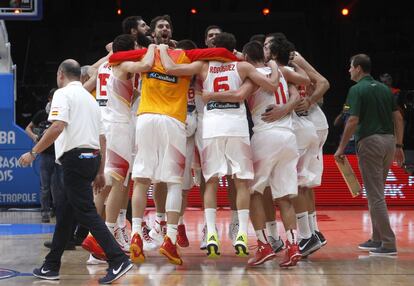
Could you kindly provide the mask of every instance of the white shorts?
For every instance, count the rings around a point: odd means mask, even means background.
[[[167,115],[155,114],[143,114],[138,116],[137,121],[135,137],[137,147],[137,151],[133,166],[132,174],[132,178],[149,178],[152,182],[183,183],[183,178],[185,163],[185,155],[186,141],[185,124]]]
[[[311,188],[313,188],[321,185],[322,176],[323,172],[323,147],[326,141],[328,134],[328,129],[323,129],[325,130],[316,130],[319,140],[319,148],[317,156],[312,158],[309,165],[309,170],[313,173],[315,174],[315,178],[310,183],[306,185],[306,187]]]
[[[105,136],[106,138],[106,154],[105,167],[104,171],[107,185],[112,185],[112,178],[123,182],[124,186],[128,185],[132,162],[133,140],[134,136],[131,123],[116,123],[108,122],[105,124],[106,132]]]
[[[195,143],[194,134],[193,136],[187,137],[186,146],[185,168],[184,170],[183,189],[184,190],[190,190],[194,185],[194,183],[192,171],[192,163],[194,156]]]
[[[304,116],[299,117],[293,112],[293,125],[297,143],[299,154],[299,158],[297,167],[298,179],[298,184],[300,187],[309,185],[316,177],[316,173],[315,175],[310,168],[311,161],[315,160],[318,155],[319,149],[319,138],[314,127],[313,123]]]
[[[251,185],[251,193],[258,192],[262,194],[267,186],[271,187],[273,199],[280,198],[286,196],[296,196],[298,191],[298,178],[296,169],[299,156],[297,149],[296,140],[294,133],[288,130],[279,128],[275,128],[254,133],[251,144],[253,156],[254,174],[254,179]]]
[[[186,136],[188,137],[193,136],[196,130],[197,126],[197,116],[194,111],[191,113],[187,113],[186,122]]]
[[[203,139],[203,150],[201,155],[202,167],[202,171],[206,182],[213,177],[221,177],[225,175],[234,175],[239,179],[245,179],[252,180],[254,176],[251,150],[249,137],[217,137],[215,138]]]

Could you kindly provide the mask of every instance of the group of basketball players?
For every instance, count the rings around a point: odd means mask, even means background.
[[[328,133],[328,123],[319,105],[329,86],[328,81],[309,64],[282,33],[255,36],[237,53],[235,36],[216,26],[207,27],[205,34],[205,44],[209,48],[207,57],[191,40],[173,41],[172,36],[173,27],[169,15],[155,17],[148,26],[140,16],[127,17],[123,22],[123,33],[106,47],[111,52],[88,70],[92,76],[84,85],[91,93],[94,88],[96,99],[101,107],[106,139],[105,173],[107,187],[95,191],[95,203],[98,211],[105,219],[107,227],[134,263],[144,263],[148,251],[157,248],[171,263],[179,265],[184,263],[176,247],[189,247],[183,218],[188,192],[194,185],[193,174],[200,185],[205,217],[205,222],[200,249],[206,250],[208,258],[218,258],[221,254],[220,238],[216,226],[216,195],[220,177],[227,176],[229,197],[232,213],[229,234],[237,256],[244,257],[249,255],[247,232],[249,216],[257,237],[257,251],[248,261],[248,266],[256,266],[274,258],[283,249],[286,254],[280,263],[281,267],[295,266],[298,261],[318,250],[328,242],[318,229],[313,188],[320,185],[323,168],[322,148]],[[105,252],[89,234],[82,246],[91,252],[88,264],[105,263]],[[148,189],[152,186],[156,212],[155,225],[150,229],[144,220]],[[133,185],[132,205],[132,227],[130,230],[126,216],[131,181]],[[277,204],[286,233],[286,241],[279,236],[275,214]],[[249,129],[248,113],[254,127]],[[194,57],[193,51],[199,52],[198,57]]]

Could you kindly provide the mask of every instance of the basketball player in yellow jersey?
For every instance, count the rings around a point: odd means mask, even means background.
[[[166,201],[167,221],[167,233],[160,248],[160,253],[166,256],[171,263],[181,265],[182,260],[176,250],[177,228],[182,201],[182,187],[185,158],[186,139],[185,124],[187,109],[187,94],[191,77],[187,76],[175,76],[167,75],[161,63],[159,51],[157,51],[155,57],[153,68],[148,72],[142,74],[142,82],[141,99],[136,126],[136,134],[137,154],[133,165],[132,176],[134,180],[134,191],[132,199],[132,213],[133,219],[131,249],[131,261],[136,262],[143,262],[145,258],[142,245],[142,234],[141,225],[146,205],[146,195],[151,182],[166,182],[168,192]],[[180,50],[171,50],[169,55],[175,63],[190,63],[184,52]]]

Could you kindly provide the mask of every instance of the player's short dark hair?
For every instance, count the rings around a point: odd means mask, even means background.
[[[350,61],[353,67],[355,67],[360,66],[363,72],[368,73],[372,72],[371,71],[371,60],[369,56],[365,54],[358,54],[351,57]]]
[[[291,52],[295,51],[295,47],[294,44],[287,40],[272,40],[270,43],[269,47],[271,55],[275,57],[280,64],[284,65],[288,65],[290,58]]]
[[[244,45],[242,52],[243,54],[247,55],[250,61],[255,62],[263,62],[264,60],[264,53],[262,45],[258,42],[256,41],[251,41]]]
[[[205,37],[204,37],[206,40],[208,32],[213,29],[219,29],[221,33],[222,32],[223,32],[222,28],[216,25],[212,25],[208,26],[205,30]]]
[[[158,16],[152,19],[150,23],[150,31],[153,32],[155,30],[157,22],[161,20],[164,20],[168,22],[170,26],[171,32],[173,31],[173,28],[171,19],[169,15],[161,15],[163,16]]]
[[[227,49],[232,52],[233,52],[236,47],[236,39],[234,35],[230,33],[224,32],[223,32],[219,34],[214,38],[213,43],[215,47],[222,47]]]
[[[282,41],[287,40],[287,38],[284,33],[280,32],[275,32],[277,33],[270,33],[266,35],[266,38],[269,37],[273,38],[273,40],[278,41]]]
[[[185,50],[196,49],[197,47],[197,46],[193,41],[188,39],[184,39],[184,40],[177,41],[176,48]]]
[[[250,41],[255,41],[259,43],[263,46],[263,45],[265,41],[266,36],[263,34],[256,34],[252,36],[251,37],[249,41],[252,42]]]
[[[136,41],[135,37],[129,34],[121,34],[116,37],[113,42],[112,47],[113,52],[133,50],[135,47]]]
[[[122,21],[122,30],[124,34],[129,34],[131,33],[131,29],[137,29],[138,24],[138,20],[139,21],[143,20],[141,16],[131,16],[126,18]]]

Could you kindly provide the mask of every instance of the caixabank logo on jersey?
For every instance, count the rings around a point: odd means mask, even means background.
[[[236,109],[240,108],[240,103],[224,102],[218,102],[212,101],[207,103],[207,109],[208,111],[216,109]]]
[[[147,78],[151,78],[168,82],[172,83],[176,83],[178,82],[178,78],[175,76],[164,74],[156,72],[150,72],[147,74]]]

